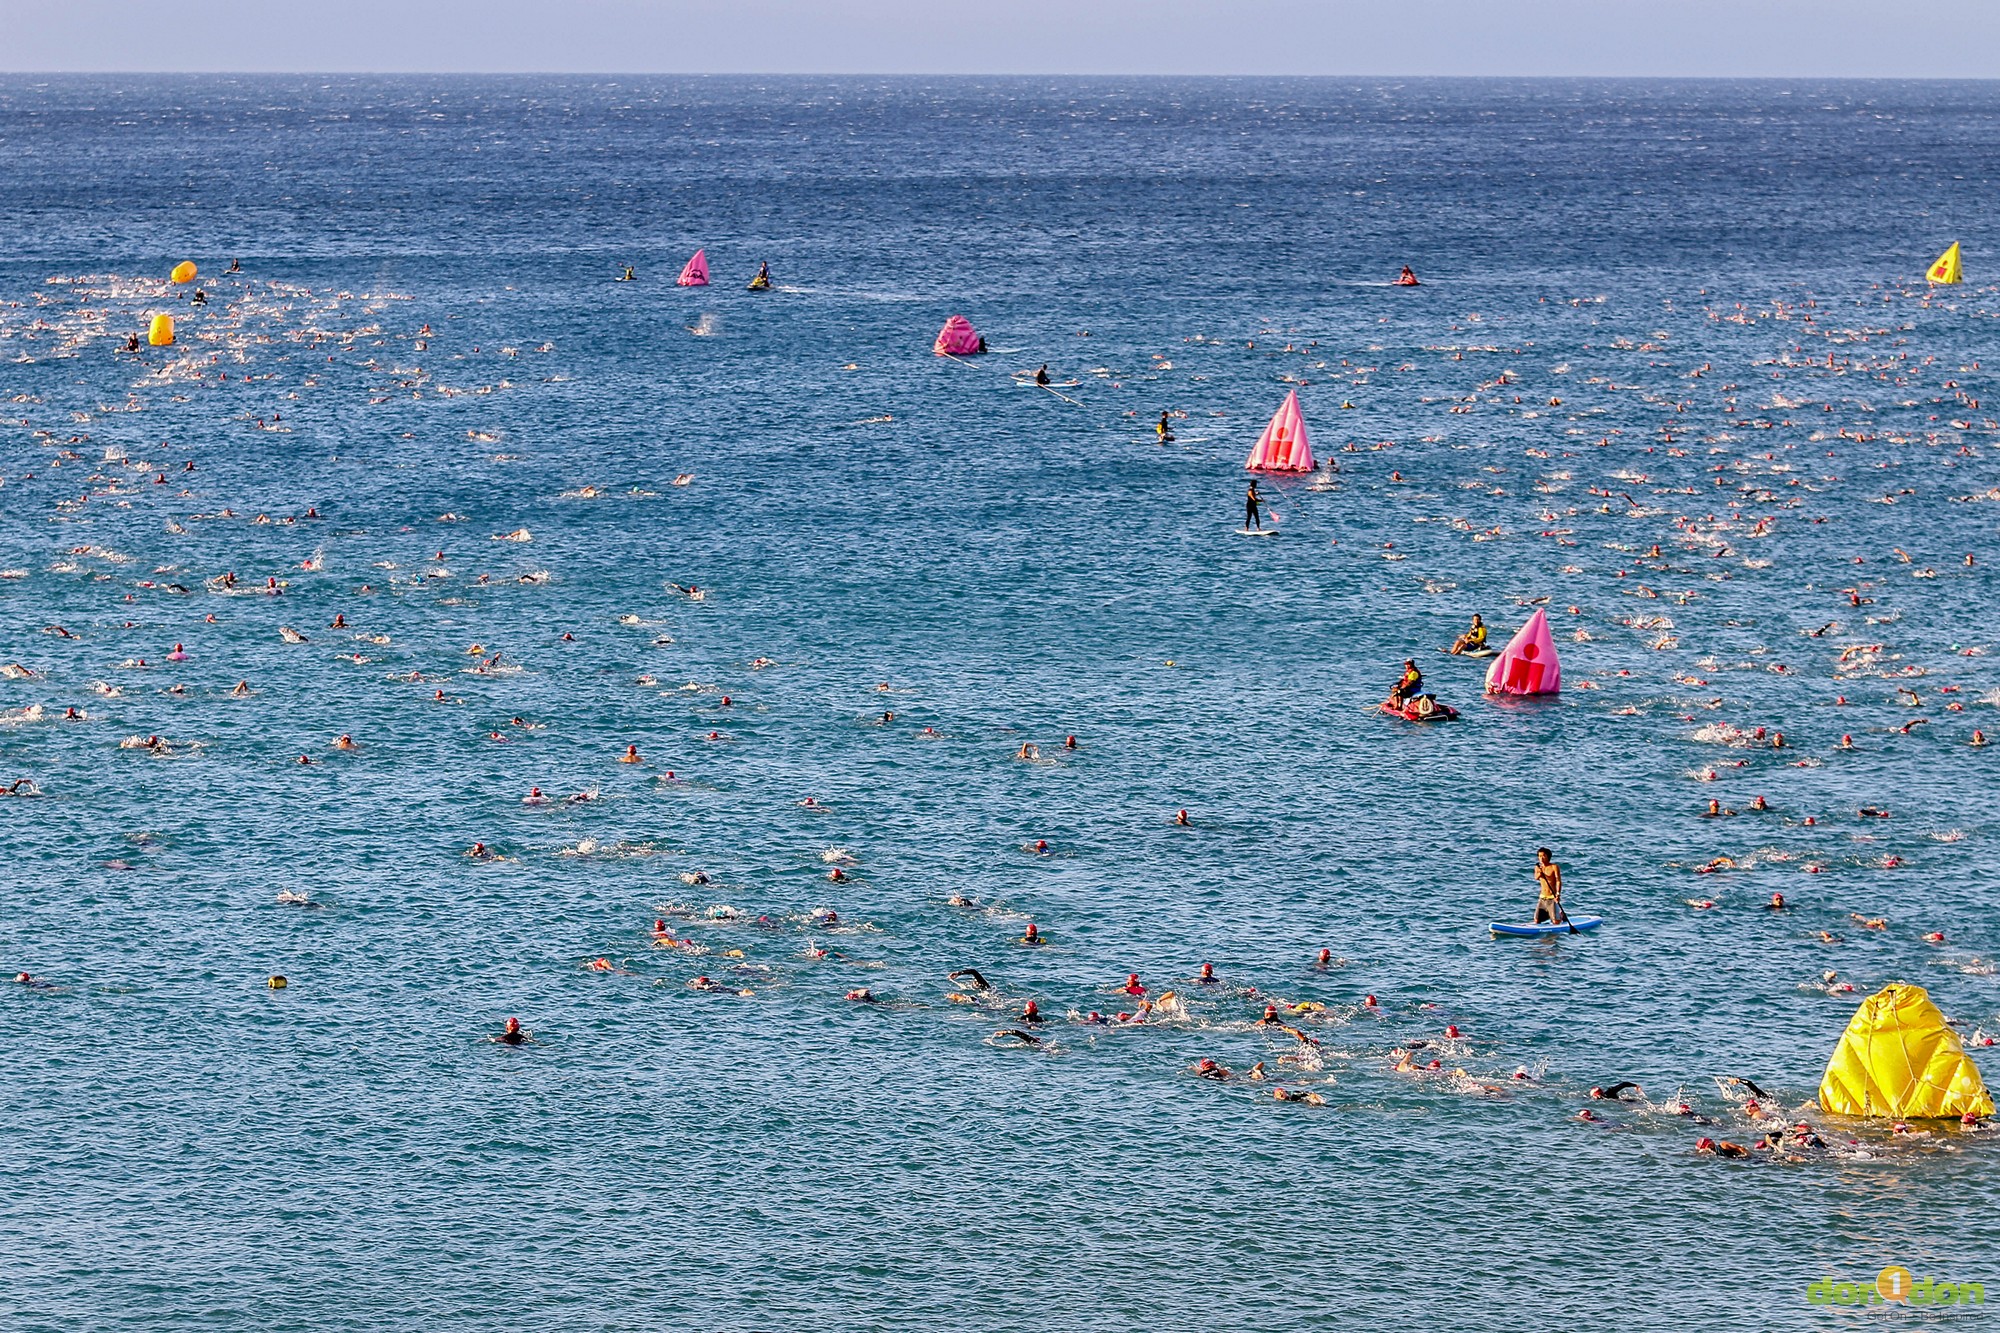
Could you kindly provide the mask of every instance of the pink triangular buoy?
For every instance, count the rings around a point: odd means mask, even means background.
[[[698,249],[683,268],[677,281],[677,286],[692,287],[709,285],[710,280],[704,249]]]
[[[1544,610],[1538,608],[1491,663],[1486,676],[1485,689],[1488,694],[1545,695],[1559,693],[1561,672],[1553,638]]]
[[[1246,463],[1246,470],[1307,472],[1313,470],[1315,465],[1296,392],[1292,390],[1256,442]]]
[[[985,350],[984,341],[967,319],[961,315],[954,314],[948,318],[934,343],[934,353],[941,356],[967,356],[981,353]]]

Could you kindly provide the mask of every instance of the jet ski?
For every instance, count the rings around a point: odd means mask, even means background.
[[[1456,720],[1459,715],[1457,710],[1440,702],[1431,694],[1420,694],[1404,700],[1399,705],[1390,700],[1384,700],[1379,706],[1381,713],[1400,717],[1407,721],[1418,722]]]

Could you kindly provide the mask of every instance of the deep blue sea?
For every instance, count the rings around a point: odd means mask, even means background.
[[[1387,1326],[1829,1328],[1865,1319],[1809,1305],[1808,1284],[1881,1270],[2000,1285],[1991,1130],[1905,1136],[1817,1111],[1818,1078],[1859,998],[1897,979],[1924,985],[1970,1045],[2000,1030],[2000,749],[1968,744],[2000,724],[2000,382],[2000,87],[1993,84],[699,79],[7,78],[0,85],[0,777],[0,959],[0,1083],[0,1328],[50,1329],[1187,1330]],[[1540,702],[1483,699],[1481,663],[1439,654],[1477,611],[1506,636],[1541,604],[1555,624],[1566,690]],[[1262,483],[1279,535],[1239,536],[1249,444],[1292,388],[1330,472]],[[1495,941],[1486,926],[1530,914],[1535,847],[1550,846],[1592,935]],[[1830,1146],[1719,1162],[1694,1143],[1763,1134],[1737,1077]],[[1409,656],[1458,721],[1416,726],[1374,711]],[[960,362],[930,352],[954,312],[994,350]],[[1927,292],[1925,267],[1957,239],[1968,281]],[[177,318],[173,347],[122,350],[156,312]],[[1310,1041],[1254,1026],[1271,1001]],[[714,285],[673,283],[700,246]]]

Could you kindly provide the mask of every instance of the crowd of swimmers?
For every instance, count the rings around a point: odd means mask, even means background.
[[[1825,1146],[1810,1126],[1796,1122],[1781,1123],[1775,1112],[1767,1112],[1768,1095],[1750,1084],[1751,1096],[1741,1104],[1754,1119],[1773,1121],[1762,1137],[1747,1146],[1725,1138],[1702,1137],[1698,1150],[1723,1157],[1743,1157],[1758,1152],[1788,1152]],[[1124,1007],[1107,1014],[1094,1009],[1075,1016],[1074,1022],[1089,1027],[1131,1026],[1159,1021],[1162,1012],[1180,1012],[1181,995],[1170,991],[1155,996],[1134,973],[1115,989]],[[1274,1000],[1263,1000],[1260,1015],[1248,1021],[1250,1027],[1272,1037],[1289,1039],[1302,1052],[1319,1044],[1307,1027],[1321,1010],[1306,1004],[1292,1007]],[[1535,923],[1558,924],[1565,920],[1562,871],[1546,847],[1537,851],[1534,873],[1536,889]],[[1443,1070],[1442,1043],[1459,1039],[1456,1026],[1448,1026],[1443,1037],[1408,1040],[1391,1053],[1393,1071],[1400,1073],[1437,1073]],[[1047,1047],[1050,1022],[1035,1000],[1029,998],[994,1035],[1016,1045]],[[1265,1061],[1259,1060],[1241,1073],[1205,1055],[1189,1071],[1202,1080],[1217,1083],[1274,1081]],[[993,1004],[991,984],[977,970],[968,968],[952,972],[952,1003]],[[241,586],[234,572],[218,576],[210,588],[217,593],[259,592],[275,597],[284,595],[284,587],[272,576],[258,589],[253,578]],[[1487,626],[1476,614],[1469,628],[1455,639],[1448,651],[1459,655],[1489,651]],[[1396,703],[1414,697],[1423,687],[1422,671],[1409,659],[1389,696]],[[1263,529],[1264,501],[1253,479],[1245,494],[1244,527],[1255,532]],[[1628,1092],[1643,1091],[1627,1079],[1591,1090],[1592,1101],[1623,1102]],[[1273,1089],[1274,1099],[1322,1106],[1326,1099],[1317,1091],[1279,1086]],[[529,1045],[534,1038],[512,1017],[493,1041],[510,1046]],[[163,755],[175,752],[174,746],[157,735],[130,738],[126,748]],[[743,989],[720,977],[698,976],[688,986],[696,991],[741,993]],[[501,853],[480,840],[463,853],[469,861],[484,862],[503,859]],[[0,787],[0,792],[15,796],[36,796],[41,792],[31,779],[21,779]],[[1751,739],[1775,749],[1788,748],[1784,733],[1757,728]],[[1221,986],[1211,964],[1204,963],[1189,986],[1203,989]],[[1047,943],[1038,925],[1030,921],[1016,942],[1031,949]],[[850,988],[846,998],[858,1004],[880,1005],[884,1001],[869,987]],[[1854,987],[1828,971],[1820,981],[1827,993],[1850,994]],[[1163,411],[1155,428],[1156,438],[1163,444],[1174,440],[1170,413]],[[1862,596],[1860,587],[1841,590],[1850,609],[1873,605],[1875,599]],[[1761,906],[1771,912],[1789,912],[1795,906],[1776,890]],[[1021,761],[1044,761],[1040,745],[1027,741],[1015,752]],[[1738,812],[1712,799],[1703,813],[1709,819],[1734,817]],[[482,657],[475,673],[491,674],[502,669],[500,653]],[[671,590],[693,601],[702,601],[705,591],[694,585],[672,584]],[[1886,920],[1855,913],[1852,919],[1864,930],[1886,929]],[[1856,813],[1860,819],[1888,819],[1890,811],[1877,806],[1862,806]],[[53,984],[24,972],[14,979],[25,988],[44,989]],[[762,291],[770,289],[769,265],[761,265],[750,289]],[[628,745],[618,761],[635,766],[644,762],[636,745]],[[1717,858],[1696,870],[1714,873],[1733,867],[1727,857]],[[331,747],[346,752],[360,747],[351,735],[343,732]],[[592,959],[584,965],[594,972],[617,972],[610,959]],[[656,924],[656,939],[676,944],[682,942],[662,921]],[[1053,387],[1046,362],[1031,376],[1036,386]],[[305,895],[280,895],[279,902],[308,907],[318,906]],[[1407,265],[1396,280],[1398,286],[1417,287],[1417,277]],[[523,803],[534,806],[552,803],[537,786]],[[1185,829],[1194,825],[1188,810],[1176,810],[1172,823]],[[846,874],[837,864],[826,873],[832,883],[846,882]],[[595,799],[595,792],[580,792],[563,799],[566,804]],[[1905,736],[1928,721],[1917,717],[1898,728]],[[1679,1100],[1666,1107],[1672,1114],[1696,1114]],[[204,288],[195,288],[191,303],[204,306],[209,298]],[[1253,988],[1235,992],[1253,1005],[1261,999]],[[1746,808],[1762,813],[1770,808],[1761,795]],[[177,642],[167,661],[185,660],[185,650]],[[1379,1013],[1382,1008],[1370,994],[1361,1008]],[[289,984],[276,974],[266,982],[273,991]],[[247,682],[239,682],[231,694],[240,697],[251,693]],[[1900,686],[1905,703],[1919,703],[1916,693]],[[1601,1121],[1597,1112],[1586,1106],[1579,1118]],[[135,353],[141,349],[135,334],[126,340],[126,348]],[[1984,746],[1983,731],[1974,729],[1970,744]],[[1855,749],[1851,736],[1842,735],[1838,749]],[[808,957],[825,957],[828,951],[810,944]],[[628,265],[619,281],[637,281],[634,269]],[[1835,628],[1831,623],[1808,634],[1818,638]],[[287,630],[288,642],[306,642],[305,636]],[[346,629],[345,616],[335,615],[332,628]],[[1328,966],[1329,951],[1321,950],[1317,966]],[[77,721],[83,715],[72,706],[64,716]],[[1901,864],[1897,857],[1883,858],[1885,869]],[[1924,935],[1927,941],[1942,942],[1941,931]],[[1036,840],[1036,853],[1047,854],[1047,842]],[[1649,555],[1660,559],[1661,547],[1655,542]],[[885,724],[895,721],[894,712],[880,714]],[[317,762],[303,754],[296,760],[301,765]],[[283,420],[280,412],[269,413],[273,425]],[[1074,750],[1077,739],[1071,735],[1063,744]],[[1514,1081],[1528,1081],[1526,1071],[1518,1071]],[[697,871],[688,883],[707,882]],[[1620,492],[1635,509],[1639,505],[1625,492]],[[683,473],[674,484],[684,484],[690,477]],[[433,697],[443,702],[445,693],[438,689]],[[164,470],[154,481],[167,484]],[[724,695],[721,706],[728,707],[732,700]],[[1391,472],[1391,480],[1401,480],[1401,473]],[[1968,553],[1963,563],[1973,565],[1973,557]],[[770,664],[760,657],[752,666]],[[1821,930],[1819,937],[1830,940],[1832,936]],[[1703,905],[1713,907],[1713,900],[1700,900]],[[811,797],[801,805],[813,808]],[[57,627],[62,637],[74,637]],[[1802,822],[1815,824],[1810,814]],[[1285,1056],[1275,1062],[1285,1068]],[[229,272],[241,271],[234,263]]]

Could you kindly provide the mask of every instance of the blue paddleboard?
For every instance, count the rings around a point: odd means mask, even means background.
[[[1595,916],[1580,916],[1571,918],[1567,924],[1514,924],[1494,923],[1489,927],[1495,936],[1534,937],[1550,935],[1568,935],[1573,927],[1575,931],[1580,932],[1592,930],[1602,925],[1602,918]]]

